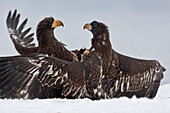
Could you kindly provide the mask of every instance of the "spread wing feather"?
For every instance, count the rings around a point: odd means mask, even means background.
[[[37,52],[37,47],[35,47],[35,43],[33,43],[33,37],[34,33],[28,34],[30,32],[31,28],[29,28],[23,31],[24,28],[27,22],[27,19],[24,20],[18,28],[18,25],[20,17],[20,14],[17,14],[17,10],[15,10],[13,14],[14,15],[11,15],[11,11],[9,11],[6,21],[7,26],[9,34],[14,44],[17,51],[21,54],[26,54],[33,53]]]
[[[73,63],[64,61],[56,58],[50,57],[48,57],[42,54],[33,54],[23,57],[20,56],[16,57],[11,57],[1,58],[0,63],[0,94],[1,98],[31,98],[29,99],[36,98],[52,98],[56,97],[57,93],[60,93],[56,91],[61,91],[61,94],[66,97],[70,97],[79,98],[85,96],[86,90],[85,80],[85,76],[83,76],[83,71],[81,72],[83,68],[82,63]]]
[[[120,92],[119,96],[125,95],[126,96],[131,97],[134,95],[136,95],[138,97],[146,97],[151,98],[155,97],[156,94],[160,84],[160,82],[163,77],[163,71],[165,71],[165,68],[160,65],[158,61],[154,60],[141,60],[133,58],[128,57],[117,53],[119,60],[119,75],[118,73],[117,79],[112,90],[114,89],[116,92]]]

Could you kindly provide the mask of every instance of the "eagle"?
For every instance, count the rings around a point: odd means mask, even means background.
[[[31,29],[32,28],[29,28],[23,31],[24,27],[26,24],[28,19],[27,18],[23,21],[19,27],[17,27],[19,22],[20,16],[20,14],[17,14],[17,10],[16,9],[12,15],[10,10],[9,12],[6,21],[7,26],[9,34],[14,44],[16,49],[21,55],[33,53],[41,53],[56,57],[61,59],[69,61],[73,61],[74,60],[73,55],[66,47],[65,49],[65,44],[62,43],[57,40],[54,35],[54,30],[55,28],[60,26],[64,26],[64,24],[59,20],[54,20],[54,18],[52,17],[47,17],[42,20],[42,22],[41,20],[37,26],[36,32],[36,36],[38,41],[38,47],[35,46],[35,43],[32,43],[33,39],[34,39],[33,37],[34,33],[28,34]]]
[[[37,53],[41,53],[54,56],[64,60],[78,62],[82,62],[83,60],[84,54],[86,57],[89,53],[90,52],[86,49],[83,49],[70,51],[65,48],[66,45],[57,40],[54,36],[54,30],[56,27],[63,26],[64,28],[64,24],[59,20],[54,20],[54,18],[52,17],[47,17],[42,20],[38,25],[37,27],[36,34],[39,46],[37,47],[36,48],[35,43],[32,43],[34,39],[33,37],[34,33],[28,34],[30,32],[31,28],[31,27],[23,31],[28,19],[26,18],[17,29],[20,17],[20,14],[17,14],[17,10],[16,9],[12,15],[10,10],[9,12],[6,21],[7,26],[9,34],[15,47],[19,54],[24,55],[24,54]]]
[[[91,51],[89,54],[88,58],[83,60],[83,62],[71,62],[60,59],[52,56],[48,56],[44,54],[36,53],[10,57],[1,57],[0,62],[0,98],[22,98],[26,99],[43,98],[57,98],[57,94],[59,89],[61,91],[61,95],[65,98],[89,98],[95,100],[100,99],[121,97],[122,96],[132,97],[134,94],[137,97],[143,97],[154,98],[159,87],[161,79],[163,78],[163,71],[165,71],[165,68],[161,66],[159,62],[155,60],[144,60],[131,58],[120,54],[113,50],[110,41],[108,28],[105,24],[95,21],[94,21],[89,24],[85,24],[84,28],[89,30],[93,34]]]
[[[95,21],[85,25],[84,28],[87,29],[92,32],[93,36],[92,41],[91,39],[92,45],[90,49],[92,51],[94,51],[100,56],[102,64],[102,73],[103,77],[102,82],[102,89],[106,92],[109,97],[117,97],[126,96],[130,98],[135,95],[137,96],[135,97],[143,97],[154,98],[158,90],[161,80],[163,77],[163,73],[166,69],[162,66],[161,66],[159,62],[155,60],[147,60],[132,58],[121,54],[112,49],[111,43],[109,37],[109,33],[108,28],[105,24]]]
[[[84,50],[85,51],[78,51],[75,53],[70,51],[65,48],[65,44],[62,43],[57,40],[54,35],[54,30],[55,28],[60,26],[64,26],[64,24],[59,20],[54,20],[54,18],[52,17],[47,17],[42,20],[42,22],[41,20],[37,26],[36,32],[36,36],[38,41],[38,46],[37,48],[33,42],[32,44],[33,38],[34,33],[28,34],[30,32],[31,28],[29,28],[24,31],[23,30],[27,22],[27,19],[24,20],[19,27],[17,27],[19,22],[20,16],[20,14],[17,14],[17,10],[15,10],[13,14],[9,11],[6,21],[7,26],[9,33],[10,36],[14,44],[17,51],[22,55],[30,54],[34,53],[38,53],[47,54],[47,55],[56,57],[67,61],[74,62],[82,62],[81,56],[84,56],[84,54],[88,54],[88,51]],[[57,91],[56,97],[62,97],[61,94],[61,90],[56,89]],[[78,59],[77,53],[79,53],[78,56],[80,53],[80,58]]]

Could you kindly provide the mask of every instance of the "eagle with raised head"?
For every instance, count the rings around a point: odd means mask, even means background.
[[[155,60],[145,60],[137,59],[125,56],[118,53],[112,49],[111,43],[109,38],[109,34],[108,27],[102,23],[95,21],[91,22],[93,23],[87,24],[83,28],[87,29],[92,32],[93,36],[92,41],[92,46],[90,49],[97,53],[101,59],[102,67],[102,72],[103,78],[101,82],[100,86],[107,95],[107,96],[111,98],[124,96],[131,97],[136,94],[136,97],[143,97],[154,98],[156,94],[160,84],[161,80],[163,77],[163,73],[165,70],[165,68],[161,66],[159,62]],[[97,93],[100,95],[102,92],[99,91],[95,93]]]
[[[34,38],[33,37],[34,33],[28,34],[31,29],[32,28],[29,28],[24,31],[23,30],[27,22],[27,19],[24,20],[19,27],[17,27],[19,22],[20,16],[20,14],[17,14],[17,10],[15,10],[13,14],[14,15],[11,15],[11,11],[9,11],[6,22],[7,23],[7,27],[11,38],[14,44],[16,49],[21,55],[33,53],[41,53],[56,57],[67,61],[73,61],[73,56],[70,52],[70,51],[65,48],[65,44],[62,43],[57,40],[54,35],[54,30],[55,28],[60,26],[64,26],[62,22],[59,20],[54,20],[54,18],[52,17],[47,17],[42,20],[38,25],[36,31],[36,35],[38,42],[38,47],[35,47],[35,44],[33,43],[32,42]]]

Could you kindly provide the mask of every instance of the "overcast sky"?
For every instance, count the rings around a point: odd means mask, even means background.
[[[91,41],[92,34],[88,31],[82,29],[84,24],[96,20],[105,23],[109,27],[110,33],[110,37],[113,49],[125,55],[138,58],[147,59],[155,59],[159,61],[167,70],[164,76],[163,83],[170,82],[170,36],[170,0],[0,0],[0,51],[0,56],[18,55],[10,39],[6,26],[6,18],[9,10],[17,9],[20,14],[21,12],[21,17],[20,21],[28,17],[28,22],[26,27],[32,27],[31,32],[35,32],[37,24],[45,17],[50,16],[60,20],[64,23],[65,27],[64,28],[60,27],[55,29],[55,35],[58,40],[66,44],[69,50],[78,49],[84,47],[89,48],[91,44],[90,39]],[[35,40],[37,38],[34,36]]]

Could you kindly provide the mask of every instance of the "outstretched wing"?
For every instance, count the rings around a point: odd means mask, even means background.
[[[11,11],[9,11],[6,21],[7,26],[9,34],[14,44],[17,51],[21,54],[26,54],[33,53],[37,52],[37,47],[35,47],[35,43],[33,43],[33,39],[34,39],[33,37],[34,33],[28,34],[31,29],[32,28],[29,28],[24,31],[23,30],[27,22],[27,19],[24,20],[19,27],[17,27],[19,22],[20,16],[20,14],[17,14],[17,10],[16,9],[12,15],[11,16]]]
[[[77,98],[84,97],[86,92],[85,78],[85,74],[83,66],[83,63],[79,63],[67,62],[53,57],[49,57],[42,54],[29,54],[31,55],[23,56],[10,57],[2,58],[0,60],[0,97],[3,98],[26,98],[24,99],[30,98],[28,99],[37,98],[52,98],[57,97],[57,93],[65,97]]]
[[[119,60],[119,74],[117,77],[117,81],[116,81],[113,89],[115,89],[115,91],[120,92],[120,95],[116,95],[119,96],[126,96],[131,97],[134,95],[136,95],[138,97],[146,97],[151,98],[155,97],[156,94],[158,90],[161,80],[163,77],[163,73],[165,70],[159,63],[158,61],[154,60],[143,60],[131,58],[117,53],[117,56]]]

